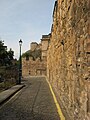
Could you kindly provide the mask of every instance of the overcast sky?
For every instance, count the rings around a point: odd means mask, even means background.
[[[15,53],[15,57],[18,58],[19,54],[19,46],[18,42],[20,38],[21,39],[23,40],[22,52],[29,50],[30,43],[34,41],[39,42],[43,34],[48,34],[50,31],[51,30],[52,18],[53,9],[55,0],[0,0],[0,39],[4,40],[5,45],[9,46],[7,47],[13,49]]]

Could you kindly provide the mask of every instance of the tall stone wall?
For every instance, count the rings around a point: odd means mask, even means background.
[[[90,1],[88,0],[57,0],[55,3],[53,14],[53,23],[51,31],[51,38],[48,51],[47,58],[47,75],[48,79],[52,85],[60,100],[63,104],[71,120],[89,120],[90,116],[90,22],[89,24],[90,18],[89,19],[90,11]]]

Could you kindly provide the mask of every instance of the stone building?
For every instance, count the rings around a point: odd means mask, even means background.
[[[30,45],[30,49],[33,51],[38,47],[38,43],[36,42],[32,42]]]
[[[42,58],[43,60],[47,60],[47,52],[50,40],[50,36],[51,34],[47,35],[42,35],[41,43],[42,47],[41,50],[42,48]]]
[[[30,45],[30,50],[25,53],[25,55],[22,59],[22,76],[26,76],[30,75],[31,76],[46,75],[47,71],[46,67],[47,69],[47,58],[46,60],[47,56],[47,51],[50,38],[50,35],[42,35],[41,43],[39,44],[35,42],[32,42]]]
[[[90,11],[90,0],[57,0],[55,3],[53,14],[53,22],[51,30],[51,37],[47,54],[47,76],[55,92],[56,93],[61,104],[61,107],[63,104],[64,110],[68,112],[67,113],[70,119],[69,120],[90,120],[90,17],[89,19]],[[67,118],[65,119],[68,120]]]

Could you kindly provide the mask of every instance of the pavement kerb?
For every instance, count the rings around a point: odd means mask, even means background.
[[[60,120],[65,120],[65,116],[64,116],[60,106],[58,102],[54,92],[50,83],[47,78],[46,76],[46,80],[48,84],[53,97],[55,104],[56,105],[58,114],[60,118]]]
[[[22,85],[18,85],[11,87],[11,88],[0,93],[0,105],[1,105],[11,98],[11,97],[25,86],[23,83],[23,85],[21,84]]]

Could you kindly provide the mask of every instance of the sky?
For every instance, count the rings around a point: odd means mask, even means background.
[[[46,35],[50,33],[51,29],[52,21],[53,18],[52,17],[54,5],[55,0],[0,0],[0,39],[3,40],[4,40],[5,46],[6,44],[8,48],[12,48],[13,52],[14,50],[15,58],[19,59],[19,41],[21,38],[23,42],[22,47],[22,53],[23,53],[30,49],[30,44],[31,42],[35,42],[40,43],[40,39],[42,38],[42,35]]]

